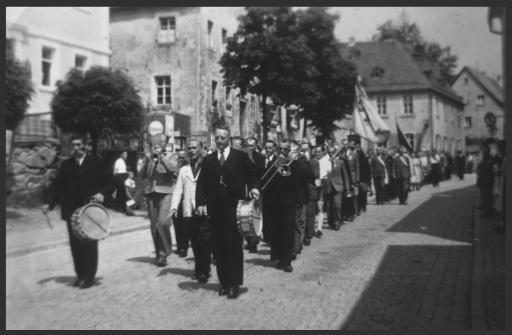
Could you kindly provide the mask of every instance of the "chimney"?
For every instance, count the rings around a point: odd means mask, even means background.
[[[356,39],[352,36],[349,38],[348,45],[350,47],[354,47],[356,43]]]

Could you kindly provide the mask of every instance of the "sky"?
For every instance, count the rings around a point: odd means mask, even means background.
[[[401,22],[404,12],[407,22],[417,24],[426,41],[436,42],[444,46],[451,46],[451,53],[458,56],[458,65],[456,73],[466,65],[475,67],[493,77],[502,74],[502,55],[501,36],[490,32],[487,21],[487,13],[488,7],[331,7],[330,11],[340,15],[335,31],[336,37],[342,42],[348,42],[350,37],[354,37],[356,41],[367,41],[371,40],[372,35],[377,33],[377,27],[381,24],[390,19],[396,22]]]

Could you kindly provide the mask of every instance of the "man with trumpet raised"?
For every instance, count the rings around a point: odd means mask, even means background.
[[[297,212],[300,206],[301,201],[298,188],[304,183],[314,183],[315,177],[308,165],[307,161],[302,160],[298,160],[298,151],[290,151],[290,141],[283,140],[279,144],[280,153],[277,159],[275,172],[269,177],[263,188],[271,187],[274,192],[266,194],[266,201],[272,208],[272,226],[271,260],[277,261],[275,268],[290,272],[294,271],[291,263],[294,257],[295,222]]]

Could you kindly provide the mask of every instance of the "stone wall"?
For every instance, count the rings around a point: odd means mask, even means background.
[[[11,163],[7,170],[7,187],[6,204],[10,206],[37,206],[42,204],[46,197],[49,185],[56,175],[57,169],[61,160],[58,155],[58,142],[52,140],[41,143],[16,143],[12,156]]]

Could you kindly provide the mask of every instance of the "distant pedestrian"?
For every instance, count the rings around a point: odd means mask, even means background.
[[[461,150],[458,150],[455,159],[455,167],[456,173],[460,180],[462,180],[464,179],[464,175],[466,168],[466,157],[463,155]]]
[[[413,153],[410,161],[411,165],[411,178],[410,180],[412,189],[419,190],[421,182],[422,177],[422,173],[421,162],[419,158],[417,153]]]
[[[117,192],[115,201],[116,209],[123,213],[127,213],[126,204],[126,200],[127,202],[126,195],[125,186],[124,182],[128,175],[126,162],[128,155],[126,151],[122,151],[118,159],[115,161],[113,171],[114,177],[116,184],[116,190]]]
[[[477,173],[477,186],[479,187],[481,196],[481,201],[482,217],[488,217],[493,215],[493,196],[494,178],[493,163],[492,158],[490,155],[490,149],[488,144],[484,143],[481,147],[481,158],[478,164],[476,169]]]
[[[128,176],[126,180],[125,181],[126,203],[126,214],[129,215],[133,215],[134,213],[133,211],[135,207],[135,194],[136,184],[134,178],[134,174],[133,172],[128,170]]]
[[[395,180],[398,195],[400,204],[406,205],[408,196],[409,188],[409,184],[411,175],[410,170],[410,163],[408,159],[404,154],[406,150],[402,145],[397,152],[399,154],[394,158],[392,168],[392,175]]]

